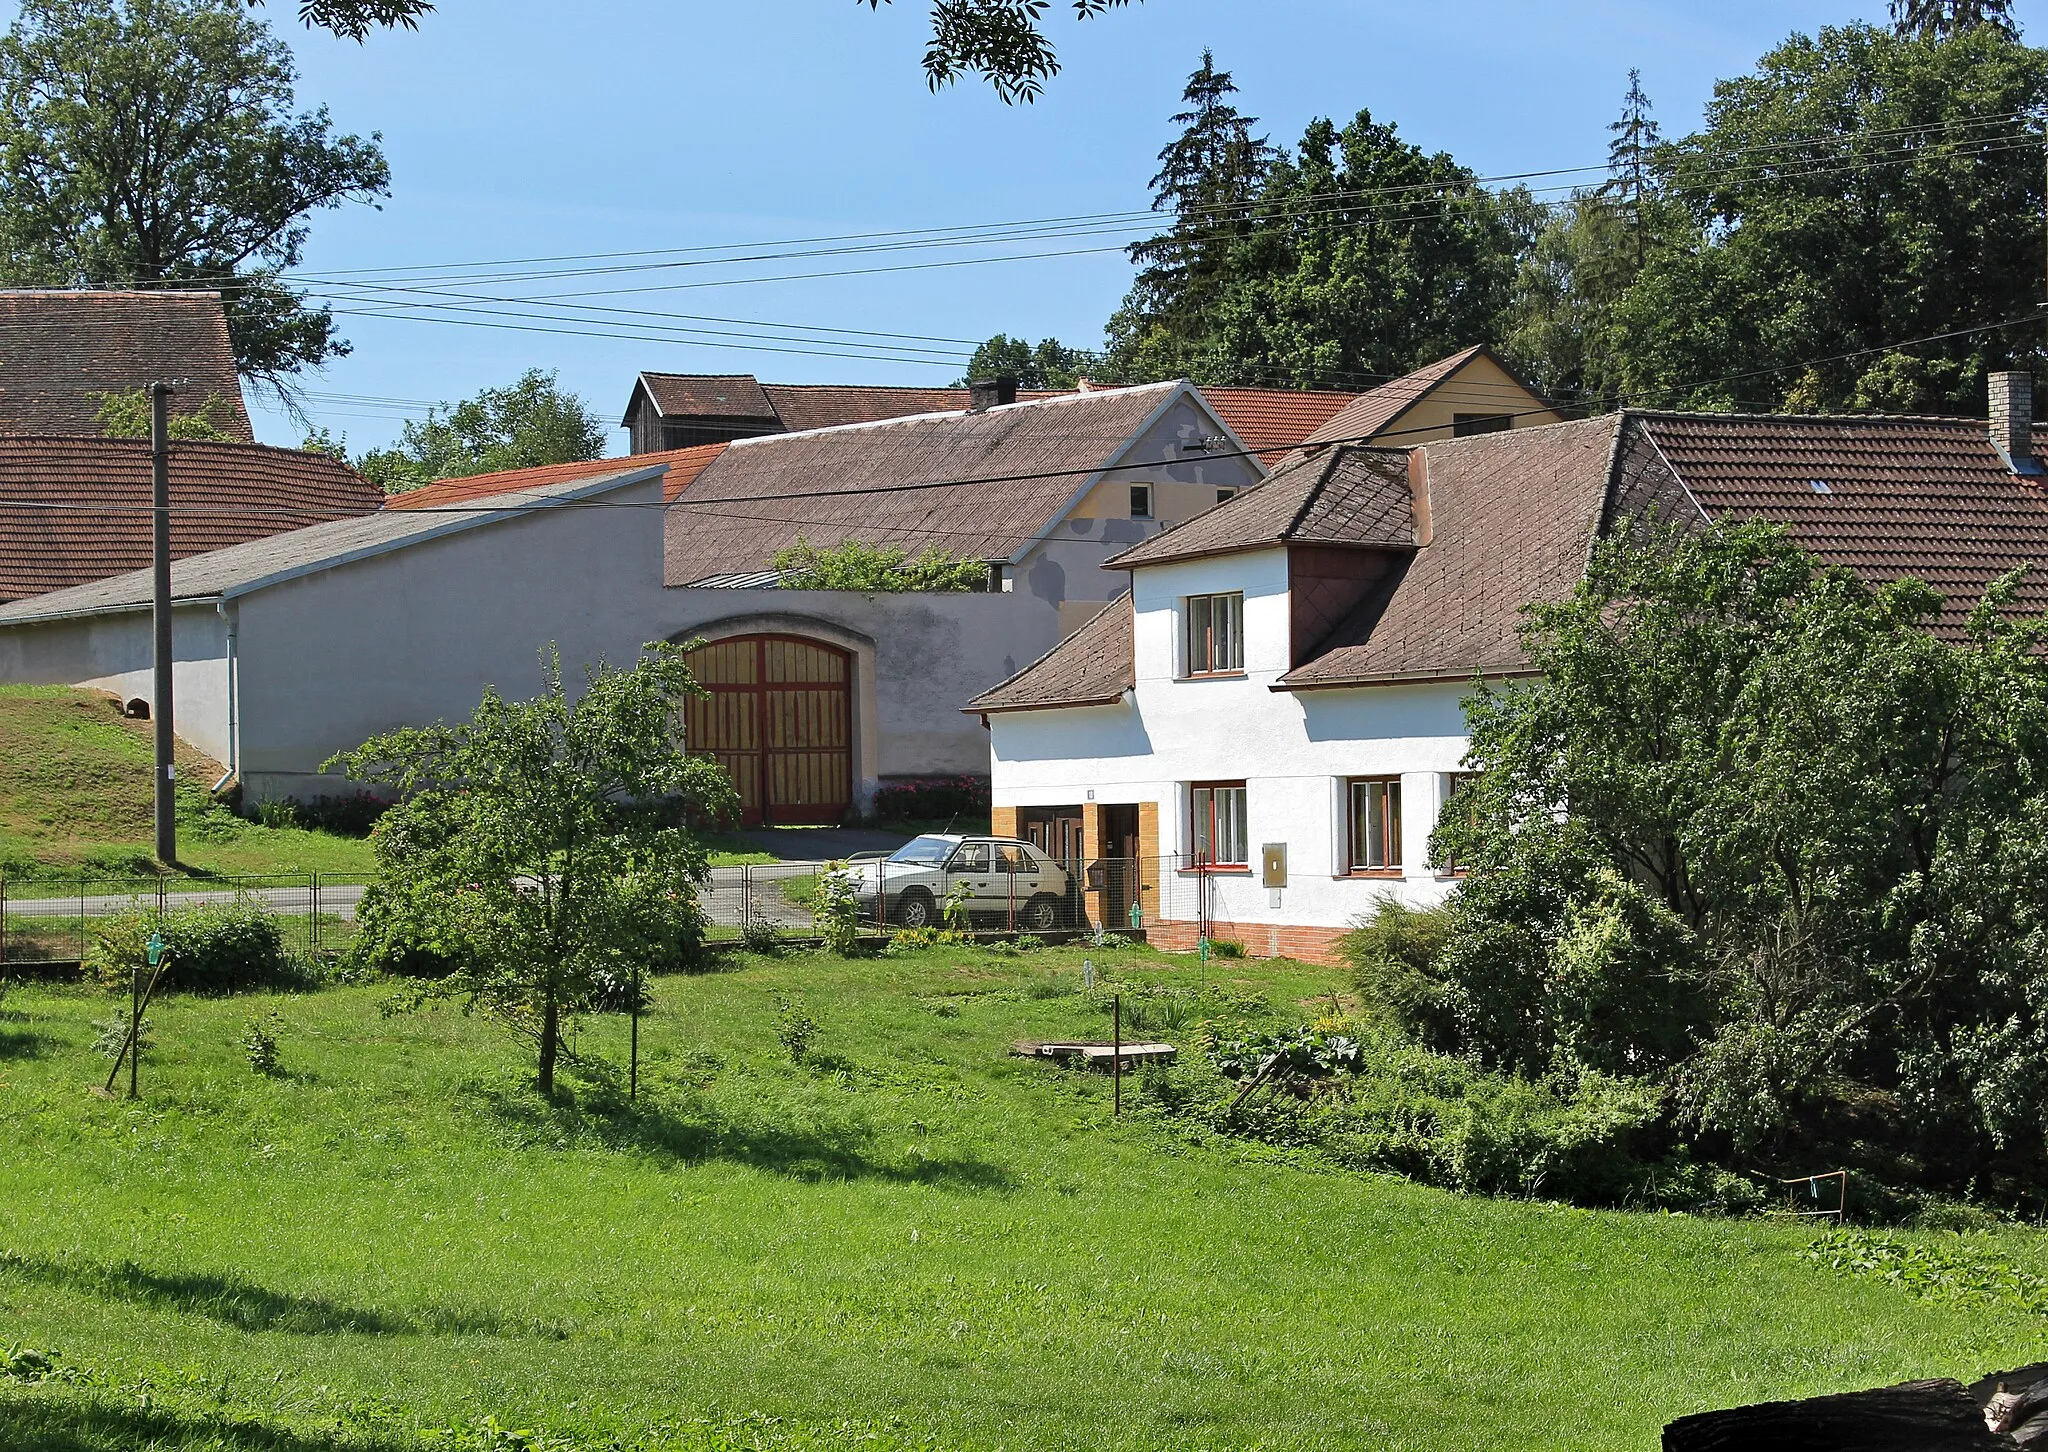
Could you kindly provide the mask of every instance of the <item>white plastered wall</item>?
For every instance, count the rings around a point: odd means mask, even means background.
[[[1464,683],[1435,683],[1307,692],[1268,689],[1287,668],[1289,608],[1286,551],[1277,549],[1135,571],[1134,609],[1135,687],[1121,704],[1078,709],[1005,712],[990,717],[995,802],[1000,806],[1058,806],[1085,802],[1158,804],[1161,853],[1189,852],[1188,785],[1198,781],[1245,781],[1252,871],[1213,877],[1209,910],[1228,922],[1343,927],[1388,893],[1420,905],[1442,900],[1454,882],[1429,866],[1427,844],[1448,775],[1460,769],[1467,745],[1463,711]],[[1245,592],[1245,674],[1241,677],[1180,680],[1178,612],[1186,595],[1235,590]],[[1359,776],[1398,776],[1402,784],[1402,873],[1399,879],[1353,877],[1346,872],[1347,780]],[[1257,873],[1257,854],[1269,842],[1287,846],[1289,881],[1276,904]],[[1170,879],[1164,886],[1166,917],[1194,917],[1194,888],[1186,879]]]

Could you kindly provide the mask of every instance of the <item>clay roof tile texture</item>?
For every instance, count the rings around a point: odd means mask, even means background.
[[[1135,685],[1132,600],[1127,594],[1110,603],[1054,649],[1016,675],[974,699],[964,710],[970,713],[1011,711],[1111,704]]]
[[[642,373],[641,380],[660,415],[745,419],[773,422],[777,412],[759,381],[753,375],[683,375]]]
[[[664,480],[664,498],[673,501],[728,445],[722,442],[681,449],[452,478],[385,498],[385,510],[410,510],[466,503],[478,499],[575,480],[590,479],[658,464],[668,465]]]
[[[1805,418],[1644,413],[1638,425],[1707,516],[1763,517],[1784,524],[1795,544],[1874,583],[1912,575],[1934,587],[1945,599],[1936,627],[1945,637],[1958,638],[1987,585],[2016,567],[2033,566],[2019,587],[2013,613],[2036,617],[2048,611],[2048,496],[2040,483],[2014,475],[1993,447],[1983,422],[1965,419],[1856,417]]]
[[[1415,544],[1407,455],[1404,451],[1344,446],[1292,461],[1262,483],[1110,559],[1108,566],[1124,568],[1288,544],[1310,544],[1408,549]]]
[[[0,290],[0,435],[102,436],[98,415],[107,393],[131,393],[159,380],[174,382],[173,412],[194,413],[211,397],[217,400],[209,416],[231,439],[246,442],[252,438],[219,293],[190,291]]]
[[[1282,676],[1283,686],[1313,687],[1526,670],[1518,629],[1525,604],[1567,598],[1583,572],[1594,534],[1601,522],[1618,418],[1609,417],[1423,444],[1432,531],[1429,544],[1393,567],[1384,583],[1339,625],[1316,658]]]
[[[1402,414],[1485,350],[1483,346],[1474,346],[1382,384],[1361,396],[1306,437],[1307,444],[1367,440],[1389,426]]]
[[[148,567],[151,556],[151,461],[148,441],[95,438],[0,438],[0,602],[23,599]],[[382,493],[346,466],[327,456],[250,444],[182,441],[170,445],[171,545],[177,560],[316,524],[377,512]]]

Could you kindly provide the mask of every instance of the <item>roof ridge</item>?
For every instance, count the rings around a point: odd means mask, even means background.
[[[1645,419],[1686,420],[1751,423],[1820,423],[1835,424],[1858,423],[1966,426],[1988,428],[1988,421],[1965,415],[1867,413],[1760,413],[1732,410],[1687,410],[1628,407],[1617,412]]]
[[[901,426],[938,420],[990,416],[1028,408],[1046,408],[1122,398],[1132,394],[1177,388],[1184,380],[1177,380],[1119,388],[1056,394],[1052,396],[1026,399],[981,410],[953,409],[906,415],[752,436],[727,441],[730,448],[767,446],[790,439],[810,439],[827,434]]]
[[[1340,457],[1350,445],[1339,445],[1324,451],[1325,457],[1313,481],[1303,495],[1302,500],[1276,537],[1283,542],[1290,539],[1295,531],[1301,527],[1311,506],[1321,496]]]

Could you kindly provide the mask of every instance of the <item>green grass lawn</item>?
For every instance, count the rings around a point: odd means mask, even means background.
[[[1108,1080],[1009,1057],[1014,1039],[1107,1034],[1106,1016],[1079,989],[1078,949],[1013,956],[938,947],[903,959],[752,958],[721,974],[661,981],[643,1026],[643,1099],[632,1110],[587,1083],[561,1108],[536,1100],[521,1050],[457,1008],[387,1017],[382,985],[236,1000],[171,999],[158,1011],[139,1106],[89,1094],[106,1067],[86,1047],[111,1005],[80,990],[15,987],[0,1030],[0,1340],[57,1351],[85,1380],[0,1385],[0,1446],[71,1451],[411,1448],[420,1429],[471,1428],[440,1447],[513,1447],[474,1431],[489,1418],[591,1448],[1654,1448],[1665,1420],[1700,1408],[1991,1369],[2048,1356],[2048,1319],[1925,1301],[1886,1284],[1842,1278],[1798,1258],[1812,1226],[1607,1212],[1465,1198],[1236,1143],[1192,1140],[1144,1114],[1112,1122]],[[1091,954],[1110,976],[1238,986],[1288,1012],[1343,985],[1322,969],[1171,959],[1130,948]],[[811,1063],[795,1065],[777,1042],[777,991],[798,992],[821,1027]],[[272,1025],[284,1075],[257,1076],[237,1044],[252,1014]],[[623,1062],[625,1021],[586,1021],[578,1049]],[[2038,1272],[2048,1261],[2031,1232],[1985,1241]]]
[[[0,685],[0,869],[12,879],[90,869],[114,872],[153,871],[151,785],[153,753],[150,723],[125,720],[113,700],[95,692],[58,687]],[[180,745],[180,864],[198,874],[289,873],[367,874],[375,868],[367,841],[294,828],[272,829],[205,812],[205,790],[223,774],[219,765]]]

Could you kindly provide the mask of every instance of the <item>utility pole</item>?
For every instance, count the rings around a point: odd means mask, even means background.
[[[164,867],[176,863],[173,669],[169,471],[168,404],[172,391],[170,384],[160,381],[150,384],[153,542],[153,648],[154,698],[152,705],[155,750],[154,783],[155,855]]]

